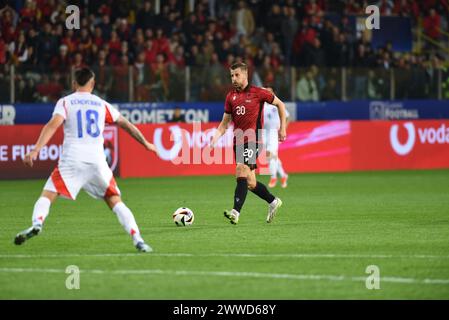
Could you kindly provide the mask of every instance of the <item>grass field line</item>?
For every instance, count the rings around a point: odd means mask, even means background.
[[[201,277],[205,276],[218,277],[262,278],[296,280],[313,280],[342,281],[365,282],[367,278],[358,276],[330,275],[302,274],[265,273],[253,272],[240,272],[218,271],[205,271],[183,270],[140,269],[114,270],[88,269],[81,269],[80,273],[90,274],[111,275],[154,275],[187,276],[197,276]],[[398,277],[380,277],[380,283],[384,282],[410,284],[449,284],[449,279],[422,279]],[[0,273],[50,273],[65,274],[65,269],[42,268],[0,268]]]
[[[19,259],[42,258],[63,258],[86,257],[140,257],[144,256],[147,257],[152,256],[175,257],[218,257],[255,258],[306,258],[318,258],[351,259],[358,258],[381,259],[449,259],[449,255],[400,255],[378,254],[351,254],[301,253],[283,253],[275,254],[241,253],[156,253],[147,254],[131,253],[116,253],[80,254],[76,253],[68,254],[0,254],[0,259]]]

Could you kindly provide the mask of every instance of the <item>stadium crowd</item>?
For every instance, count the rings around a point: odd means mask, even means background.
[[[185,100],[186,66],[191,66],[189,95],[191,100],[223,100],[229,85],[228,67],[233,61],[243,60],[250,65],[253,79],[257,84],[274,87],[280,96],[290,97],[291,67],[298,69],[295,86],[295,97],[300,100],[328,100],[341,99],[341,67],[349,68],[352,81],[348,85],[348,98],[388,98],[391,84],[389,70],[396,69],[396,98],[413,98],[436,97],[438,70],[444,70],[443,57],[431,50],[426,54],[402,53],[394,52],[391,45],[373,50],[363,36],[356,36],[348,16],[356,14],[365,15],[365,8],[370,2],[378,5],[382,15],[410,16],[414,26],[422,23],[425,34],[436,41],[441,41],[441,30],[447,30],[449,11],[448,0],[425,0],[421,1],[401,0],[362,1],[290,0],[273,1],[263,0],[236,1],[228,0],[195,0],[193,9],[189,7],[191,1],[181,0],[160,1],[160,7],[153,1],[104,0],[100,1],[70,1],[81,9],[81,29],[70,30],[65,27],[67,1],[49,0],[17,0],[13,1],[0,1],[0,98],[9,97],[9,67],[14,64],[16,71],[16,89],[15,100],[19,102],[54,101],[70,87],[71,69],[89,65],[96,71],[96,93],[114,101],[129,101],[129,85],[131,79],[135,101],[181,101]],[[338,19],[328,19],[329,14],[337,15]]]

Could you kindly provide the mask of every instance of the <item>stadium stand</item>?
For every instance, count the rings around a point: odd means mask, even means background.
[[[449,98],[447,59],[448,1],[425,0],[421,1],[399,0],[363,1],[287,0],[274,2],[265,0],[233,1],[196,0],[140,1],[70,1],[81,9],[81,30],[68,30],[65,26],[67,1],[52,0],[0,1],[0,102],[52,102],[70,90],[71,76],[74,69],[87,65],[93,68],[97,76],[96,93],[113,101],[222,101],[229,84],[227,67],[234,61],[243,60],[251,66],[253,82],[259,85],[272,86],[283,99],[306,101],[365,99],[390,99]],[[391,44],[375,48],[348,23],[351,16],[365,15],[364,9],[368,3],[378,4],[382,16],[408,17],[413,29],[413,47],[411,51],[396,52]]]

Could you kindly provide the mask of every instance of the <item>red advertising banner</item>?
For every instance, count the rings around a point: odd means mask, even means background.
[[[33,168],[26,167],[23,163],[23,159],[26,154],[34,148],[34,144],[39,136],[43,126],[41,125],[16,125],[14,126],[0,126],[0,179],[36,178],[48,177],[51,172],[57,163],[59,156],[62,151],[63,130],[59,129],[50,141],[41,151],[38,158],[34,163]]]
[[[129,135],[120,129],[119,149],[120,153],[120,177],[165,176],[200,175],[209,175],[230,174],[234,172],[232,143],[233,137],[230,130],[222,137],[216,149],[211,150],[208,144],[214,133],[217,123],[203,123],[199,124],[149,124],[137,126],[149,141],[154,143],[159,151],[158,155],[147,151]]]
[[[43,126],[41,125],[17,125],[13,126],[0,126],[0,179],[40,178],[47,178],[57,164],[60,155],[63,151],[62,145],[63,139],[63,130],[60,128],[46,146],[44,146],[40,152],[38,159],[34,163],[33,168],[26,167],[23,163],[23,158],[28,152],[34,148],[34,144],[39,136]],[[105,155],[108,162],[113,170],[118,167],[118,131],[116,127],[106,127],[104,132],[105,146]]]
[[[291,123],[288,128],[288,137],[279,147],[279,155],[287,172],[307,172],[371,170],[418,169],[449,168],[449,120],[436,120],[434,121],[320,121]],[[218,123],[203,124],[195,129],[192,124],[139,125],[146,138],[155,143],[161,153],[157,156],[148,152],[124,132],[120,132],[120,172],[122,177],[167,176],[233,174],[234,170],[232,146],[232,132],[230,131],[224,136],[220,150],[222,157],[216,158],[207,145]],[[261,157],[259,164],[260,172],[267,173],[267,158]],[[213,155],[205,160],[204,155]]]
[[[287,131],[287,140],[279,144],[279,157],[282,161],[283,165],[287,172],[308,172],[331,171],[347,171],[351,170],[351,121],[317,121],[315,122],[296,122],[289,125]]]
[[[232,128],[228,130],[221,140],[217,148],[212,151],[207,145],[214,133],[217,123],[202,124],[166,124],[154,125],[150,124],[138,126],[150,142],[152,140],[160,152],[158,156],[149,153],[132,138],[124,132],[120,132],[120,176],[125,177],[201,175],[233,174],[235,170],[234,156],[232,148]],[[289,137],[280,147],[280,154],[285,168],[291,172],[322,171],[350,171],[351,160],[350,153],[350,121],[333,121],[331,122],[302,122],[292,123],[289,128]],[[260,173],[268,173],[268,164],[263,148],[258,163]]]
[[[416,169],[426,169],[449,168],[449,120],[436,120],[432,121],[424,120],[418,121],[352,121],[351,126],[352,164],[352,170]]]
[[[366,170],[421,169],[449,168],[449,120],[421,121],[320,121],[291,123],[288,128],[288,137],[279,147],[279,155],[287,172],[312,172]],[[233,174],[235,170],[232,128],[228,130],[213,151],[208,145],[218,123],[203,123],[199,124],[147,124],[138,126],[147,138],[156,145],[159,151],[158,155],[147,151],[127,133],[114,127],[108,127],[105,131],[105,155],[111,167],[119,167],[120,177],[140,177]],[[30,178],[47,177],[56,164],[62,149],[63,132],[59,130],[55,136],[41,152],[33,168],[28,168],[23,165],[22,158],[31,149],[39,134],[42,126],[38,125],[20,125],[18,126],[0,126],[0,179]],[[268,166],[263,149],[259,161],[259,173],[267,173]]]

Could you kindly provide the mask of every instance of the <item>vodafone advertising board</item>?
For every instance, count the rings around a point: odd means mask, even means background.
[[[449,120],[436,120],[434,121],[422,120],[420,121],[354,121],[351,126],[352,164],[352,170],[413,169],[426,169],[449,168]]]
[[[217,123],[201,123],[187,124],[145,124],[137,126],[149,141],[153,142],[159,151],[158,155],[148,152],[137,142],[123,130],[119,130],[120,177],[170,176],[195,175],[209,175],[230,174],[234,171],[233,158],[233,139],[232,130],[228,130],[218,143],[217,148],[211,149],[208,144],[214,134]]]
[[[287,140],[279,145],[279,155],[287,172],[313,172],[336,171],[373,170],[419,169],[449,168],[449,120],[421,121],[316,121],[294,122],[289,125]],[[233,158],[232,147],[232,131],[228,130],[217,149],[212,151],[207,146],[207,141],[212,136],[217,123],[208,123],[196,128],[190,124],[139,125],[139,127],[150,141],[153,141],[161,152],[159,157],[148,153],[127,135],[120,133],[120,172],[122,177],[234,174]],[[269,173],[266,157],[259,158],[259,173]],[[218,148],[220,157],[213,154]]]
[[[279,145],[279,155],[287,172],[312,172],[335,171],[449,168],[449,120],[417,120],[415,121],[316,121],[294,122],[289,125],[287,140]],[[208,146],[208,142],[211,138],[218,123],[196,124],[147,124],[138,126],[148,140],[154,142],[160,152],[156,155],[147,151],[126,133],[114,127],[108,127],[105,131],[105,154],[109,164],[114,168],[119,168],[120,177],[138,177],[233,174],[235,169],[232,145],[232,127],[223,137],[213,151]],[[33,168],[25,168],[22,163],[22,158],[32,147],[42,127],[38,125],[21,125],[17,126],[0,126],[0,179],[6,179],[47,177],[56,164],[62,149],[61,145],[63,136],[62,129],[56,135],[41,152]],[[262,155],[259,159],[259,173],[268,173],[268,162],[262,149]]]

